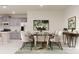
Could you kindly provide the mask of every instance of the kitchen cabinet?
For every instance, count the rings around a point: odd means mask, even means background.
[[[9,33],[11,32],[0,32],[0,42],[4,43],[8,43],[10,39]]]
[[[0,31],[3,31],[5,29],[10,29],[12,31],[17,31],[17,32],[22,30],[20,30],[21,26],[21,22],[27,22],[27,18],[26,14],[18,14],[12,15],[14,14],[10,15],[6,14],[7,15],[0,15]],[[12,33],[11,35],[13,35]]]

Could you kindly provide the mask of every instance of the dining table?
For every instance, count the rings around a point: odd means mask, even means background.
[[[41,39],[44,35],[44,39],[41,40],[42,44],[42,48],[44,48],[46,46],[48,49],[49,40],[52,36],[52,34],[48,34],[50,33],[46,34],[32,34],[32,36],[34,41],[34,45],[35,49],[37,46],[37,42],[39,42],[38,37],[39,35],[40,37]],[[49,38],[46,38],[47,35]],[[47,42],[46,43],[46,44],[43,43]]]

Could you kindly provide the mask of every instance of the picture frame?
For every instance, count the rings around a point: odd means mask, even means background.
[[[41,30],[45,30],[43,31],[48,30],[49,30],[49,20],[33,20],[33,30],[37,31]]]
[[[68,18],[68,29],[72,29],[70,30],[75,29],[76,29],[76,16],[75,16]]]

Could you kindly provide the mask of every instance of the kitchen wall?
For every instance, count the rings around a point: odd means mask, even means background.
[[[19,33],[21,26],[20,22],[21,23],[22,22],[26,22],[27,16],[26,14],[17,14],[13,15],[4,15],[5,16],[1,15],[0,16],[1,16],[0,19],[0,31],[4,29],[5,28],[6,29],[10,29],[12,31],[18,31]],[[8,25],[4,25],[4,23],[8,23]],[[10,16],[11,18],[8,17]]]
[[[75,5],[76,6],[71,6],[67,8],[64,12],[64,18],[65,22],[63,23],[66,25],[64,25],[67,29],[68,25],[68,18],[75,16],[76,16],[76,31],[77,29],[79,33],[79,6]],[[77,44],[76,48],[79,48],[79,39],[78,37]]]
[[[48,10],[50,11],[27,11],[27,20],[26,31],[33,31],[33,20],[49,20],[49,31],[52,32],[59,30],[62,30],[64,26],[63,23],[64,25],[64,19],[63,15],[64,15],[62,11],[52,11]]]

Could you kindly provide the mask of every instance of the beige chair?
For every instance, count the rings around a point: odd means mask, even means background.
[[[34,36],[34,46],[36,47],[37,40],[37,36],[35,34]]]
[[[49,35],[46,35],[45,38],[46,46],[48,50],[49,42]]]
[[[59,32],[55,34],[53,38],[50,38],[49,43],[51,49],[53,49],[53,45],[55,45],[62,49],[63,49],[61,43],[61,32]]]
[[[42,44],[44,42],[45,36],[40,35],[36,35],[35,37],[34,35],[34,44],[36,48],[37,46],[37,44],[40,43]],[[42,46],[42,45],[41,44],[41,46]]]
[[[2,34],[1,32],[0,35],[0,43],[3,43]]]
[[[23,43],[21,48],[20,49],[24,48],[26,44],[30,43],[31,45],[31,49],[32,51],[33,43],[33,39],[30,33],[27,32],[26,34],[24,31],[21,31],[21,39]]]
[[[46,42],[46,46],[48,49],[49,40],[49,36],[48,35],[44,36],[46,35],[35,35],[34,38],[34,45],[36,49],[38,43],[42,43],[40,44],[42,49],[43,48],[45,47],[43,43]]]

